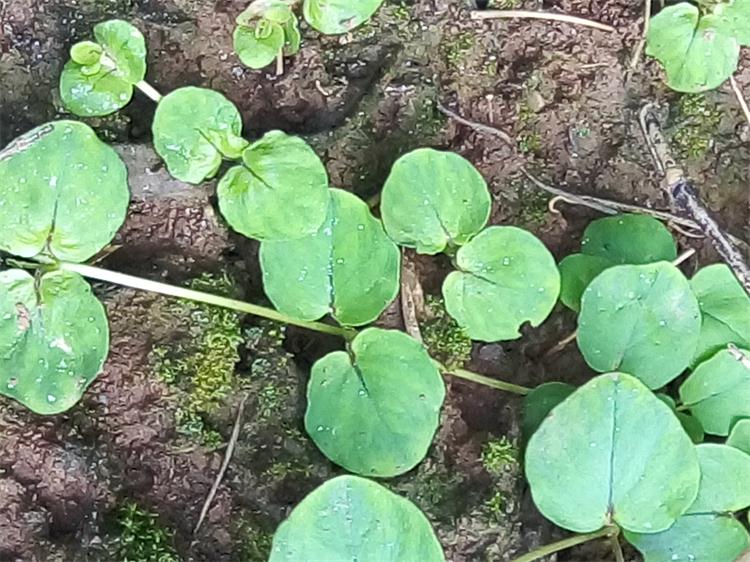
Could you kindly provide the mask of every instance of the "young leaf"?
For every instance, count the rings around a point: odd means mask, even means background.
[[[582,295],[592,280],[605,270],[615,265],[612,261],[606,258],[581,254],[573,254],[564,258],[559,264],[559,268],[561,280],[560,300],[567,307],[576,312],[580,311],[580,303]]]
[[[694,356],[692,363],[697,364],[708,359],[718,351],[731,343],[741,347],[750,348],[750,299],[730,269],[724,264],[716,264],[700,269],[691,280],[691,286],[698,300],[702,316],[702,327],[697,351]]]
[[[198,184],[216,174],[221,164],[223,157],[234,158],[248,143],[241,138],[242,128],[242,119],[235,105],[219,93],[208,89],[193,87],[185,87],[173,91],[162,99],[157,107],[152,128],[155,149],[165,162],[171,175],[184,182]]]
[[[382,191],[381,211],[386,231],[398,245],[415,248],[420,254],[436,254],[445,250],[447,245],[464,245],[485,226],[489,218],[491,199],[485,181],[472,164],[457,154],[429,149],[418,149],[407,154],[396,161]]]
[[[3,234],[0,238],[0,249],[20,257],[34,257],[43,252],[61,260],[80,262],[87,260],[108,244],[124,221],[129,201],[126,168],[115,151],[99,140],[89,126],[73,121],[56,121],[38,127],[15,140],[0,153],[0,230]]]
[[[108,115],[127,105],[132,97],[133,86],[144,79],[146,71],[146,50],[145,39],[138,29],[127,22],[120,20],[110,20],[94,26],[94,34],[97,42],[85,41],[74,45],[71,50],[71,60],[66,63],[60,78],[60,92],[62,101],[67,109],[80,116],[101,116]]]
[[[233,32],[234,49],[242,63],[253,69],[261,69],[274,62],[286,43],[284,28],[281,24],[266,20],[259,20],[248,25],[238,25]],[[265,21],[268,32],[264,32],[261,27],[263,21]]]
[[[489,227],[460,249],[456,256],[456,264],[459,270],[449,274],[443,285],[446,310],[464,328],[472,339],[487,341],[510,340],[520,337],[519,327],[526,321],[537,327],[550,314],[558,298],[560,286],[559,274],[553,257],[541,241],[527,231],[513,227]]]
[[[750,46],[750,1],[746,0],[734,0],[730,2],[719,4],[714,8],[715,13],[721,14],[726,21],[731,25],[733,34],[739,43],[744,46]]]
[[[680,387],[680,395],[684,404],[688,406],[691,412],[701,423],[705,431],[709,434],[727,436],[736,421],[744,417],[750,417],[750,370],[746,367],[727,349],[718,352],[712,357],[699,365]],[[746,356],[750,357],[750,351],[741,350]]]
[[[395,244],[386,236],[380,221],[373,217],[367,205],[353,194],[333,188],[330,192],[329,215],[315,234],[296,240],[263,242],[259,251],[265,292],[278,310],[299,319],[315,320],[331,312],[339,323],[354,326],[366,324],[376,319],[395,297],[399,289],[400,253]]]
[[[385,562],[445,562],[441,546],[424,514],[408,500],[391,492],[375,482],[354,476],[341,476],[323,484],[308,495],[292,512],[288,519],[280,525],[274,536],[269,562],[300,562],[304,561],[349,562],[353,560]]]
[[[384,0],[358,0],[354,3],[350,0],[304,0],[303,11],[306,21],[315,29],[325,34],[341,34],[349,32],[369,19],[378,9]]]
[[[706,513],[722,513],[738,511],[750,506],[750,488],[746,485],[750,478],[750,455],[730,446],[712,443],[697,446],[698,455],[701,472],[701,479],[698,495],[687,513],[693,514]]]
[[[284,47],[284,54],[287,56],[291,56],[297,53],[300,49],[302,39],[299,27],[299,23],[296,17],[291,17],[284,25],[285,42]]]
[[[750,536],[744,526],[731,515],[703,514],[681,516],[673,526],[664,532],[652,534],[624,533],[625,539],[643,554],[645,562],[735,562],[743,551],[750,545]]]
[[[558,382],[548,382],[535,387],[524,399],[523,410],[522,432],[526,440],[530,438],[550,412],[559,404],[574,392],[576,388],[570,384]]]
[[[325,167],[318,156],[301,138],[287,135],[280,131],[270,131],[243,152],[243,165],[231,168],[218,184],[218,195],[220,211],[232,228],[243,235],[261,240],[291,240],[315,234],[326,218],[329,201],[328,176]]]
[[[109,338],[107,319],[102,304],[92,295],[90,287],[83,278],[76,274],[58,271],[45,274],[37,281],[25,271],[13,269],[0,272],[0,393],[16,400],[36,413],[47,415],[60,413],[72,407],[100,372],[108,352]]]
[[[701,424],[695,417],[680,412],[676,412],[676,415],[683,427],[683,428],[695,444],[699,444],[703,442],[705,438],[705,433]]]
[[[733,426],[726,442],[727,445],[740,450],[750,455],[750,419],[741,419]]]
[[[308,386],[308,405],[305,417],[305,427],[315,443],[330,460],[352,472],[375,477],[392,477],[409,471],[423,459],[427,452],[439,423],[439,414],[445,395],[444,383],[436,365],[421,344],[402,332],[370,328],[361,332],[351,343],[350,353],[339,351],[330,353],[314,364]]]
[[[651,388],[659,388],[677,377],[687,366],[696,348],[701,326],[700,312],[697,301],[687,280],[676,267],[665,261],[653,264],[616,266],[608,269],[594,279],[585,292],[582,299],[577,341],[584,358],[591,367],[600,372],[618,370],[637,376]]]
[[[677,91],[690,93],[706,91],[718,87],[733,74],[737,67],[739,56],[739,44],[735,34],[734,26],[726,17],[716,14],[701,15],[698,7],[686,2],[682,2],[676,5],[666,7],[651,19],[651,24],[647,39],[646,53],[660,60],[667,74],[667,85]]]
[[[536,505],[545,516],[561,527],[580,533],[592,532],[614,523],[627,530],[648,533],[666,530],[687,510],[697,495],[700,473],[695,447],[668,406],[658,399],[635,377],[618,373],[609,373],[595,378],[579,389],[554,409],[531,438],[526,451],[526,473]]]

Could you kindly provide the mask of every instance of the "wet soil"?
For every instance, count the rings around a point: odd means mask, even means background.
[[[33,126],[62,115],[55,84],[70,44],[87,36],[92,23],[115,16],[131,20],[145,33],[149,47],[149,81],[163,92],[189,84],[219,89],[240,107],[249,137],[276,127],[304,135],[326,161],[333,184],[367,197],[376,194],[395,158],[418,145],[452,149],[470,159],[488,180],[494,199],[492,223],[521,225],[537,233],[559,258],[577,249],[583,227],[596,214],[559,203],[560,215],[547,211],[547,198],[519,174],[521,163],[547,181],[574,191],[665,209],[665,202],[639,134],[637,113],[646,101],[664,105],[668,128],[698,189],[726,229],[750,240],[748,129],[728,86],[691,102],[665,89],[657,65],[645,59],[635,72],[628,67],[642,24],[639,3],[610,0],[527,1],[523,9],[558,10],[613,25],[615,34],[555,23],[523,21],[471,22],[469,0],[390,0],[369,25],[344,38],[324,37],[305,29],[303,48],[280,77],[242,67],[231,49],[231,25],[244,0],[0,0],[0,146]],[[304,387],[311,362],[340,343],[297,330],[285,330],[247,318],[238,319],[242,335],[232,381],[202,420],[219,438],[208,444],[181,432],[179,417],[186,393],[155,374],[154,350],[179,347],[201,328],[194,310],[187,313],[166,299],[96,284],[111,319],[112,350],[104,371],[79,405],[64,416],[37,418],[7,400],[0,401],[0,562],[122,560],[119,530],[112,522],[124,502],[136,502],[168,530],[177,560],[251,562],[266,560],[272,531],[306,493],[339,471],[321,456],[303,432]],[[441,428],[428,458],[413,472],[386,484],[414,500],[431,517],[451,562],[504,562],[563,534],[535,511],[518,462],[520,400],[489,389],[451,380]],[[171,180],[148,145],[153,105],[140,95],[117,116],[89,121],[103,137],[115,143],[128,164],[133,198],[130,215],[103,264],[110,268],[182,284],[206,272],[231,276],[240,297],[263,303],[255,245],[229,232],[216,213],[211,183],[195,188]],[[573,346],[553,356],[545,353],[574,329],[574,317],[562,309],[516,342],[474,344],[468,368],[528,386],[551,380],[581,382],[591,375]],[[200,532],[192,534],[203,503],[218,470],[241,397],[248,396],[237,451]],[[436,258],[415,257],[415,267],[426,294],[437,294],[448,264]],[[516,147],[446,119],[437,108],[439,102],[465,117],[503,130],[517,142]],[[557,561],[609,561],[612,552],[597,544],[559,554]],[[513,445],[499,470],[482,461],[489,442]],[[696,247],[703,265],[718,258],[704,241],[680,238],[681,247]],[[750,58],[745,54],[737,81],[750,86]],[[381,321],[389,325],[401,324],[397,305]]]

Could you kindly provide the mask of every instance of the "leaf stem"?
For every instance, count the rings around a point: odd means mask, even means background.
[[[135,84],[135,87],[139,89],[142,93],[151,99],[158,104],[161,100],[163,96],[152,86],[144,80],[143,80]]]
[[[522,386],[502,381],[463,369],[457,369],[449,370],[442,366],[441,369],[445,374],[480,384],[500,390],[510,392],[519,395],[524,396],[530,393],[532,389]]]
[[[59,262],[56,269],[77,273],[85,277],[142,290],[194,301],[221,307],[316,331],[323,333],[340,336],[348,340],[352,339],[357,332],[350,328],[335,326],[319,322],[299,320],[270,308],[238,300],[154,281],[144,279],[134,276],[86,265],[66,262]]]
[[[542,546],[516,559],[511,562],[532,562],[554,553],[594,540],[600,538],[614,536],[617,534],[617,530],[610,527],[604,527],[598,531],[585,534],[577,535],[552,543]]]

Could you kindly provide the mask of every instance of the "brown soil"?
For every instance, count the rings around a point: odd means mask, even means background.
[[[559,258],[576,249],[582,229],[595,213],[561,205],[563,215],[548,214],[545,198],[518,173],[521,164],[568,190],[657,207],[665,205],[637,125],[638,111],[647,100],[669,105],[668,133],[685,137],[685,162],[703,196],[729,231],[750,240],[748,131],[728,86],[705,96],[699,116],[680,110],[680,98],[666,89],[656,64],[645,60],[635,72],[627,68],[640,31],[641,7],[633,2],[580,0],[528,1],[522,8],[557,10],[615,25],[615,34],[547,22],[511,21],[480,23],[468,20],[469,0],[390,0],[371,23],[345,39],[322,37],[307,29],[303,48],[279,78],[242,67],[230,48],[233,19],[245,6],[242,0],[0,0],[0,146],[33,126],[61,115],[55,84],[71,42],[88,36],[91,24],[114,16],[130,20],[145,33],[149,47],[149,81],[163,92],[189,84],[220,89],[240,107],[249,136],[277,127],[305,135],[326,161],[333,183],[367,197],[377,192],[395,158],[418,145],[453,149],[470,159],[489,181],[495,201],[491,222],[521,225],[536,232]],[[117,537],[110,523],[120,504],[131,500],[158,515],[160,524],[174,532],[174,547],[185,562],[256,562],[267,559],[268,537],[294,504],[322,481],[337,473],[303,434],[304,386],[310,363],[339,342],[243,319],[244,342],[230,393],[205,422],[227,440],[241,395],[249,395],[237,453],[198,537],[191,534],[224,452],[187,441],[177,430],[178,392],[153,374],[153,349],[183,341],[194,326],[165,299],[97,284],[111,317],[112,349],[106,368],[81,404],[65,415],[39,419],[4,399],[0,416],[0,561],[116,561]],[[452,382],[441,428],[428,459],[413,472],[387,484],[412,498],[431,517],[451,562],[507,561],[562,534],[534,510],[517,461],[509,463],[502,474],[490,474],[480,460],[487,439],[502,437],[519,444],[520,400],[485,388]],[[129,218],[105,264],[115,269],[179,284],[204,272],[227,271],[243,288],[239,296],[262,300],[255,245],[228,232],[213,208],[213,186],[187,187],[169,178],[148,145],[153,106],[140,96],[118,116],[90,121],[103,136],[118,143],[129,166],[134,197]],[[475,344],[469,368],[529,386],[548,380],[580,381],[591,375],[573,346],[550,358],[545,352],[574,329],[574,317],[560,309],[545,324],[514,343]],[[517,148],[447,120],[435,109],[438,100],[467,118],[500,128],[518,141]],[[425,292],[437,294],[447,263],[420,256],[415,263]],[[560,554],[558,561],[607,561],[612,554],[598,544]],[[701,241],[682,239],[683,247],[698,247],[701,263],[717,260],[711,249]],[[745,56],[739,83],[750,84],[750,60]],[[498,490],[504,503],[498,513],[486,507]],[[385,321],[392,325],[401,321],[395,306]],[[708,114],[717,116],[707,131],[700,129]]]

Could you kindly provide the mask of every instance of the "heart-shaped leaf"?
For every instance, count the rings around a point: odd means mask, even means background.
[[[378,9],[384,0],[358,0],[354,3],[350,0],[304,0],[303,9],[305,19],[311,26],[322,33],[329,34],[341,34],[349,32],[369,19]]]
[[[570,384],[558,382],[548,382],[535,387],[524,399],[523,412],[522,432],[526,440],[530,438],[550,412],[559,404],[574,392],[576,388]]]
[[[323,484],[308,495],[292,512],[288,519],[280,525],[274,537],[269,562],[301,562],[305,561],[350,562],[354,559],[375,562],[444,562],[445,558],[440,544],[425,515],[410,501],[389,491],[375,482],[354,476],[341,476]]]
[[[701,472],[701,480],[698,495],[687,513],[695,514],[706,513],[722,513],[738,511],[750,506],[750,488],[746,485],[750,478],[750,455],[730,446],[712,443],[697,446],[698,455]]]
[[[333,188],[330,192],[328,216],[317,232],[311,236],[291,241],[266,241],[261,244],[260,257],[265,292],[278,310],[299,319],[315,320],[331,312],[339,323],[346,325],[363,325],[375,320],[397,295],[399,288],[400,254],[395,244],[386,236],[380,221],[374,218],[365,203],[353,194]]]
[[[60,260],[82,262],[93,256],[108,244],[124,221],[129,201],[126,168],[115,151],[99,140],[89,126],[73,121],[56,121],[40,126],[11,142],[0,154],[0,245],[0,249],[20,257],[35,257],[42,252]]]
[[[734,25],[726,18],[718,14],[701,15],[698,7],[686,1],[663,9],[652,18],[647,40],[646,52],[660,61],[664,67],[667,75],[667,83],[670,88],[682,92],[701,92],[718,87],[735,72],[739,58],[739,43],[735,35]]]
[[[750,455],[750,419],[741,419],[733,426],[725,444],[738,449]]]
[[[90,286],[79,275],[65,272],[54,272],[43,275],[38,281],[23,270],[7,270],[0,273],[0,394],[13,398],[38,414],[57,414],[72,407],[100,372],[108,352],[109,338],[107,318],[102,304],[92,295]]]
[[[342,351],[330,353],[314,364],[308,387],[308,405],[305,417],[305,427],[315,443],[328,458],[351,472],[376,477],[392,477],[409,471],[425,457],[438,425],[440,411],[445,395],[444,383],[436,365],[421,344],[402,332],[370,328],[363,331],[352,341],[349,353]]]
[[[459,250],[456,256],[456,265],[459,270],[448,275],[443,286],[446,310],[467,332],[472,339],[487,341],[518,339],[520,335],[519,328],[526,321],[537,327],[552,311],[559,295],[560,279],[554,258],[541,241],[527,231],[513,227],[488,227]]]
[[[275,61],[285,44],[285,33],[284,28],[281,24],[265,20],[251,22],[251,25],[238,25],[235,29],[233,35],[234,49],[243,64],[254,69],[262,69]],[[267,32],[262,29],[263,24],[267,27]]]
[[[750,351],[742,350],[736,352],[725,349],[718,352],[712,357],[699,365],[680,387],[680,395],[684,404],[688,406],[691,412],[701,423],[707,433],[724,436],[728,435],[735,422],[744,417],[750,417],[750,371],[738,358],[736,353],[742,353],[750,359]]]
[[[716,264],[700,269],[691,280],[691,286],[698,300],[702,317],[702,326],[697,351],[693,359],[693,364],[697,364],[708,359],[718,351],[730,344],[742,347],[750,348],[750,299],[730,269],[725,264]]]
[[[80,116],[102,116],[111,114],[128,104],[133,95],[133,86],[144,79],[146,72],[146,49],[145,40],[140,31],[129,23],[121,20],[110,20],[94,26],[94,35],[97,42],[85,41],[71,47],[71,59],[66,63],[60,78],[60,92],[63,103],[67,109]]]
[[[243,154],[243,165],[231,168],[219,183],[218,192],[219,206],[222,214],[234,230],[246,236],[260,240],[292,240],[315,234],[326,219],[329,202],[328,177],[325,167],[315,152],[299,137],[290,136],[280,131],[271,131],[247,148]]]
[[[669,407],[656,397],[636,378],[626,374],[611,373],[595,377],[556,407],[530,439],[526,453],[526,473],[536,505],[545,516],[561,527],[580,533],[592,532],[612,524],[634,532],[653,533],[668,529],[691,505],[698,492],[700,472],[696,449]]]
[[[184,182],[198,184],[216,174],[224,158],[238,158],[248,143],[242,137],[242,119],[235,105],[219,93],[212,90],[194,87],[185,87],[176,90],[164,97],[158,104],[152,127],[154,145],[157,152],[165,162],[171,175]]]
[[[687,367],[696,347],[701,327],[700,312],[697,301],[686,278],[676,267],[665,261],[653,264],[616,266],[608,269],[594,279],[583,294],[578,324],[578,345],[588,364],[599,372],[618,370],[637,376],[651,388],[659,388],[674,379]]]
[[[386,231],[395,242],[403,246],[414,248],[420,254],[434,254],[444,251],[448,245],[463,245],[484,228],[489,218],[491,198],[485,181],[472,164],[457,154],[429,149],[418,149],[407,154],[396,161],[382,191],[381,211]]]

